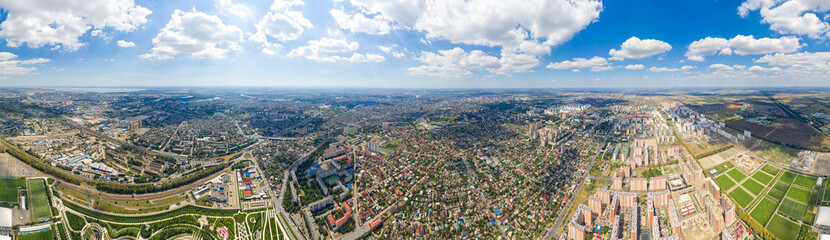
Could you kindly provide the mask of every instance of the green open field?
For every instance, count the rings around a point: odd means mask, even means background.
[[[790,217],[799,220],[803,219],[806,208],[806,204],[796,202],[790,199],[784,199],[781,203],[780,208],[779,206],[778,212],[782,214]]]
[[[40,179],[29,180],[29,195],[32,218],[34,219],[47,218],[52,216],[49,201],[47,195],[44,181]]]
[[[774,177],[767,174],[762,171],[759,171],[752,175],[752,178],[765,185],[769,185],[769,184],[773,179]]]
[[[20,234],[18,240],[52,240],[54,239],[53,235],[53,231],[49,231],[31,234],[21,235]]]
[[[770,174],[771,175],[776,175],[780,170],[780,169],[774,166],[767,164],[768,165],[764,165],[761,170]]]
[[[722,189],[727,190],[736,185],[736,183],[725,175],[718,176],[720,177],[715,178],[715,180]]]
[[[797,201],[804,203],[807,203],[810,199],[811,195],[811,191],[802,189],[797,187],[791,187],[787,193],[786,196],[792,198]]]
[[[826,201],[830,201],[830,189],[827,189],[827,184],[830,183],[830,179],[826,179],[824,185],[825,188],[824,193],[823,200]]]
[[[757,221],[758,221],[763,227],[775,211],[777,204],[771,200],[765,198],[761,200],[761,201],[750,214],[751,217]]]
[[[790,186],[790,184],[786,182],[778,181],[770,190],[767,195],[779,201],[785,196]]]
[[[745,188],[750,191],[753,195],[757,196],[764,190],[765,186],[764,186],[752,179],[748,179],[741,185]]]
[[[739,182],[746,178],[746,176],[744,173],[737,169],[733,169],[726,173],[730,176],[736,181]]]
[[[799,225],[790,221],[783,217],[775,213],[767,226],[767,230],[768,230],[775,236],[780,239],[795,239],[798,233],[799,229]]]
[[[18,186],[18,179],[14,178],[0,178],[0,188],[15,188],[15,190]]]
[[[795,179],[797,175],[794,173],[788,171],[784,171],[783,175],[778,179],[781,181],[783,181],[788,183],[792,183],[794,179]]]
[[[17,193],[18,193],[17,189],[0,189],[0,202],[7,202],[14,203],[18,202],[18,197]]]
[[[747,206],[752,202],[753,198],[751,195],[742,188],[739,187],[737,188],[728,194],[743,208],[746,209]]]
[[[805,187],[811,188],[815,186],[816,182],[817,181],[815,177],[811,177],[802,175],[798,175],[794,183]]]
[[[734,167],[734,166],[735,165],[730,162],[727,162],[723,163],[714,167],[718,172],[719,174],[723,174],[724,173],[728,170]]]

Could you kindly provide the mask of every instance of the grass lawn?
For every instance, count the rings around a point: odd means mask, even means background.
[[[827,184],[830,183],[830,181],[826,180],[825,179],[825,183],[824,188],[825,186],[823,200],[826,201],[830,201],[830,189],[827,188]]]
[[[775,211],[777,204],[771,200],[765,198],[761,200],[761,201],[750,214],[751,217],[757,221],[764,227],[766,223]]]
[[[781,203],[780,208],[779,206],[778,212],[784,215],[791,217],[791,218],[800,220],[803,219],[806,208],[806,204],[796,202],[790,199],[784,199]]]
[[[784,171],[783,175],[778,179],[781,181],[783,181],[788,183],[792,183],[794,179],[795,179],[797,175],[794,173],[788,171]]]
[[[726,173],[730,176],[736,181],[739,182],[746,178],[746,176],[744,173],[737,169],[733,169]]]
[[[720,174],[724,173],[728,170],[734,167],[734,166],[735,165],[730,162],[726,162],[714,167],[718,172]]]
[[[758,196],[765,188],[764,186],[752,179],[748,179],[741,185],[745,188],[750,191],[753,195]]]
[[[747,192],[741,188],[739,187],[737,188],[728,194],[743,208],[746,209],[747,206],[751,203],[754,198]]]
[[[762,169],[762,171],[769,173],[771,175],[776,175],[780,170],[780,169],[771,165],[767,164]]]
[[[21,235],[20,234],[18,240],[53,240],[54,238],[52,234],[54,232],[50,230],[50,231],[43,232],[31,234]]]
[[[767,195],[779,201],[785,196],[790,186],[790,184],[785,182],[778,181],[768,193]]]
[[[0,202],[18,202],[18,200],[17,189],[0,189]]]
[[[29,195],[32,217],[34,219],[47,218],[52,216],[49,201],[47,195],[44,181],[40,179],[29,180]]]
[[[802,175],[798,175],[794,183],[805,187],[812,188],[814,185],[815,187],[816,181],[817,181],[815,177],[811,177]]]
[[[798,233],[799,229],[799,225],[790,221],[783,217],[775,213],[767,227],[767,231],[768,230],[775,236],[780,239],[795,239]]]
[[[0,178],[0,188],[12,188],[16,189],[18,186],[18,179],[14,178]]]
[[[787,196],[794,199],[795,200],[803,203],[807,203],[810,199],[811,195],[811,191],[802,189],[797,187],[791,187],[787,193],[786,196]]]
[[[762,171],[759,171],[752,175],[752,178],[765,185],[769,185],[769,184],[773,179],[774,177],[767,174]]]
[[[732,186],[736,185],[736,183],[725,175],[723,175],[716,178],[715,179],[715,180],[722,189],[727,190],[731,188]]]

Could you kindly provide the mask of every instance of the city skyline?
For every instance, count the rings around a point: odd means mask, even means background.
[[[333,1],[262,1],[216,0],[166,2],[140,1],[0,1],[0,83],[4,87],[81,86],[127,86],[150,87],[205,86],[240,86],[352,88],[586,88],[609,87],[640,88],[661,87],[785,87],[830,86],[825,76],[830,70],[830,51],[827,45],[830,29],[826,19],[830,4],[798,0],[778,1],[670,1],[605,2],[585,0],[563,1],[527,1],[520,4],[498,1],[383,1],[361,0]]]

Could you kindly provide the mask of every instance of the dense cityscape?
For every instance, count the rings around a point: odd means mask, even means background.
[[[830,240],[830,0],[651,0],[629,1],[575,0],[271,0],[0,0],[0,240],[425,240],[436,239],[539,240]]]
[[[7,89],[0,105],[2,185],[2,234],[21,239],[42,235],[63,239],[606,239],[816,239],[828,230],[826,219],[830,211],[830,192],[825,191],[830,160],[825,147],[828,140],[824,116],[830,101],[824,90],[643,90],[349,90],[166,89],[160,88],[111,91]]]

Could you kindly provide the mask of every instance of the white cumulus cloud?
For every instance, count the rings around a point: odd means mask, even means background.
[[[0,52],[0,77],[3,77],[3,75],[16,75],[31,74],[36,71],[36,67],[29,67],[26,65],[32,65],[44,63],[51,61],[48,59],[40,58],[36,58],[24,60],[16,60],[17,55],[9,52]]]
[[[770,25],[770,29],[783,34],[790,34],[805,35],[814,38],[826,38],[830,27],[827,22],[826,14],[830,7],[830,1],[820,0],[747,0],[740,5],[738,9],[738,14],[742,17],[748,16],[750,12],[759,11],[762,23],[766,23]],[[822,15],[825,17],[818,17]]]
[[[629,65],[625,66],[625,69],[632,70],[640,70],[645,69],[645,66],[641,64],[632,64],[634,65]]]
[[[712,55],[717,53],[725,55],[735,54],[742,55],[767,54],[772,53],[791,53],[797,51],[801,46],[797,37],[790,36],[777,38],[769,38],[767,37],[756,39],[751,35],[738,35],[730,39],[708,37],[696,41],[689,45],[687,53],[685,55],[689,60],[696,61],[705,61],[705,56]]]
[[[242,18],[248,17],[252,14],[252,10],[246,6],[242,4],[238,3],[233,3],[232,0],[215,0],[215,6],[224,14]]]
[[[440,50],[436,53],[428,52],[424,51],[417,60],[424,64],[416,67],[408,68],[409,74],[416,75],[446,78],[455,78],[468,77],[473,75],[473,71],[486,71],[493,74],[504,75],[508,75],[519,72],[529,72],[531,68],[536,67],[539,63],[539,59],[532,55],[515,53],[504,50],[501,53],[501,58],[489,55],[480,50],[466,51],[459,47],[447,50]]]
[[[609,50],[610,60],[639,59],[648,57],[663,53],[672,49],[671,45],[663,41],[652,39],[648,39],[642,40],[636,37],[632,37],[621,44],[621,49],[618,50],[614,49]]]
[[[353,32],[359,32],[376,35],[381,35],[388,34],[391,28],[388,21],[380,17],[380,15],[376,15],[372,18],[368,18],[361,13],[351,14],[347,14],[341,10],[333,9],[330,12],[336,23],[343,29]]]
[[[124,48],[134,47],[135,45],[135,43],[130,41],[118,40],[117,43],[118,46]]]
[[[308,45],[299,47],[289,52],[288,57],[301,57],[317,61],[328,62],[340,62],[342,61],[354,63],[375,62],[381,62],[385,60],[385,57],[377,54],[368,54],[364,55],[359,53],[353,52],[359,49],[359,43],[342,39],[326,38],[324,37],[319,40],[312,40],[308,42]],[[352,52],[352,56],[346,57],[337,54],[347,53]]]
[[[604,66],[608,65],[607,59],[600,57],[596,56],[590,59],[580,58],[576,58],[569,60],[558,62],[553,62],[548,65],[547,64],[547,68],[556,69],[560,69],[585,68]]]
[[[460,0],[434,1],[428,0],[349,0],[349,3],[361,11],[368,19],[389,21],[391,29],[399,28],[415,30],[423,33],[427,36],[421,42],[428,42],[432,39],[440,39],[463,44],[494,47],[501,47],[501,54],[497,58],[501,64],[499,70],[489,72],[500,74],[529,71],[540,63],[539,58],[550,53],[551,47],[569,40],[588,25],[597,20],[602,9],[602,3],[597,0],[531,0],[523,1],[481,0],[470,1]],[[449,67],[440,67],[450,74],[429,74],[425,69],[436,69],[435,65],[425,66],[409,72],[418,75],[462,76],[477,69],[453,69]],[[461,68],[468,65],[458,63],[451,66]],[[386,32],[384,28],[375,32]]]
[[[651,67],[649,70],[649,71],[654,72],[674,72],[679,70],[681,69],[676,68],[658,67]]]
[[[133,0],[0,0],[0,7],[7,13],[7,17],[0,25],[0,37],[5,38],[9,47],[17,47],[25,44],[30,47],[36,48],[46,45],[56,45],[54,49],[62,48],[73,51],[84,45],[77,39],[90,30],[112,29],[123,32],[130,32],[134,30],[140,25],[147,22],[146,16],[152,12],[148,9],[135,4]]]
[[[301,14],[303,13],[290,9],[294,6],[303,5],[303,2],[298,0],[290,0],[286,1],[280,0],[276,0],[271,6],[271,10],[260,20],[255,24],[256,32],[250,35],[249,40],[262,44],[262,52],[273,56],[281,46],[278,42],[283,42],[297,39],[303,33],[305,28],[313,28],[312,23]]]
[[[224,58],[229,50],[238,49],[238,44],[243,40],[243,34],[240,28],[232,25],[226,25],[216,16],[196,11],[184,12],[178,9],[173,12],[170,20],[167,24],[158,34],[153,40],[154,45],[150,52],[141,56],[145,58],[162,60],[169,59],[181,55],[185,55],[197,58],[211,58],[215,59]]]

